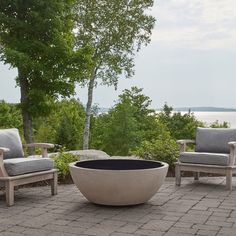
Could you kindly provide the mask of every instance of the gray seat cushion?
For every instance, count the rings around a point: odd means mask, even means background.
[[[15,158],[21,157],[24,156],[22,145],[22,144],[18,130],[19,129],[0,129],[0,147],[10,148],[9,149],[11,150],[9,152],[5,152],[3,156],[4,159]]]
[[[236,129],[222,128],[197,128],[196,139],[196,144],[195,151],[198,152],[220,153],[228,153],[230,152],[230,148],[228,144],[228,142],[232,141],[236,141]]]
[[[180,159],[179,157],[180,162],[187,163],[197,164],[216,165],[227,166],[229,163],[229,154],[215,153],[194,152],[193,152],[182,152],[180,155]]]
[[[54,165],[54,161],[49,158],[45,158],[35,157],[26,158],[22,157],[24,158],[17,158],[4,160],[4,166],[9,176],[13,176],[20,175],[24,174],[29,173],[35,172],[48,170],[53,169]]]

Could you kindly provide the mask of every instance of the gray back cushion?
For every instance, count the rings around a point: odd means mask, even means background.
[[[230,152],[230,148],[228,144],[228,142],[232,141],[236,141],[236,129],[224,128],[197,128],[196,141],[196,146],[195,151],[200,152],[224,153],[228,153]]]
[[[5,152],[3,158],[6,159],[22,157],[24,156],[22,145],[22,144],[18,130],[19,129],[0,129],[0,147],[1,147],[9,148],[11,150],[9,152]]]

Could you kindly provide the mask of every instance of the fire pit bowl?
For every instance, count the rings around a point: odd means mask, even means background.
[[[149,200],[158,190],[164,182],[168,168],[168,164],[163,162],[134,159],[101,159],[97,160],[91,160],[75,162],[69,165],[72,178],[75,184],[81,192],[89,201],[97,204],[119,206],[140,204]]]

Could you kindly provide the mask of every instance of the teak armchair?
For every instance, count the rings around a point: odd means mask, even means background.
[[[180,156],[177,163],[175,163],[175,167],[176,185],[180,187],[181,181],[181,171],[190,171],[194,172],[194,176],[195,180],[199,180],[199,174],[200,172],[221,174],[226,176],[226,186],[228,190],[232,190],[232,174],[236,172],[235,157],[236,159],[236,129],[222,128],[197,128],[196,140],[178,140],[177,142],[180,146]],[[195,144],[195,152],[187,152],[185,147],[189,144]]]
[[[49,180],[51,187],[51,191],[52,195],[57,194],[57,171],[54,167],[54,161],[47,157],[47,149],[55,146],[53,144],[43,143],[36,143],[26,144],[27,147],[36,147],[41,148],[41,153],[42,157],[24,157],[22,145],[18,130],[16,129],[2,129],[0,132],[0,182],[4,182],[6,195],[6,202],[8,206],[12,206],[14,203],[14,187],[17,186],[26,184],[45,180]]]

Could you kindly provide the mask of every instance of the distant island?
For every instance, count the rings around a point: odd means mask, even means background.
[[[236,112],[236,109],[232,108],[228,108],[212,107],[181,107],[177,108],[173,108],[173,111],[186,112],[190,112],[188,111],[193,112]],[[109,108],[106,108],[102,107],[104,108],[99,108],[99,113],[104,113],[108,112]],[[158,108],[160,109],[156,109],[156,111],[160,111],[162,109]]]
[[[189,112],[187,111],[196,112],[236,112],[236,109],[232,108],[228,108],[212,107],[182,107],[178,108],[173,108],[174,111],[178,111]]]

